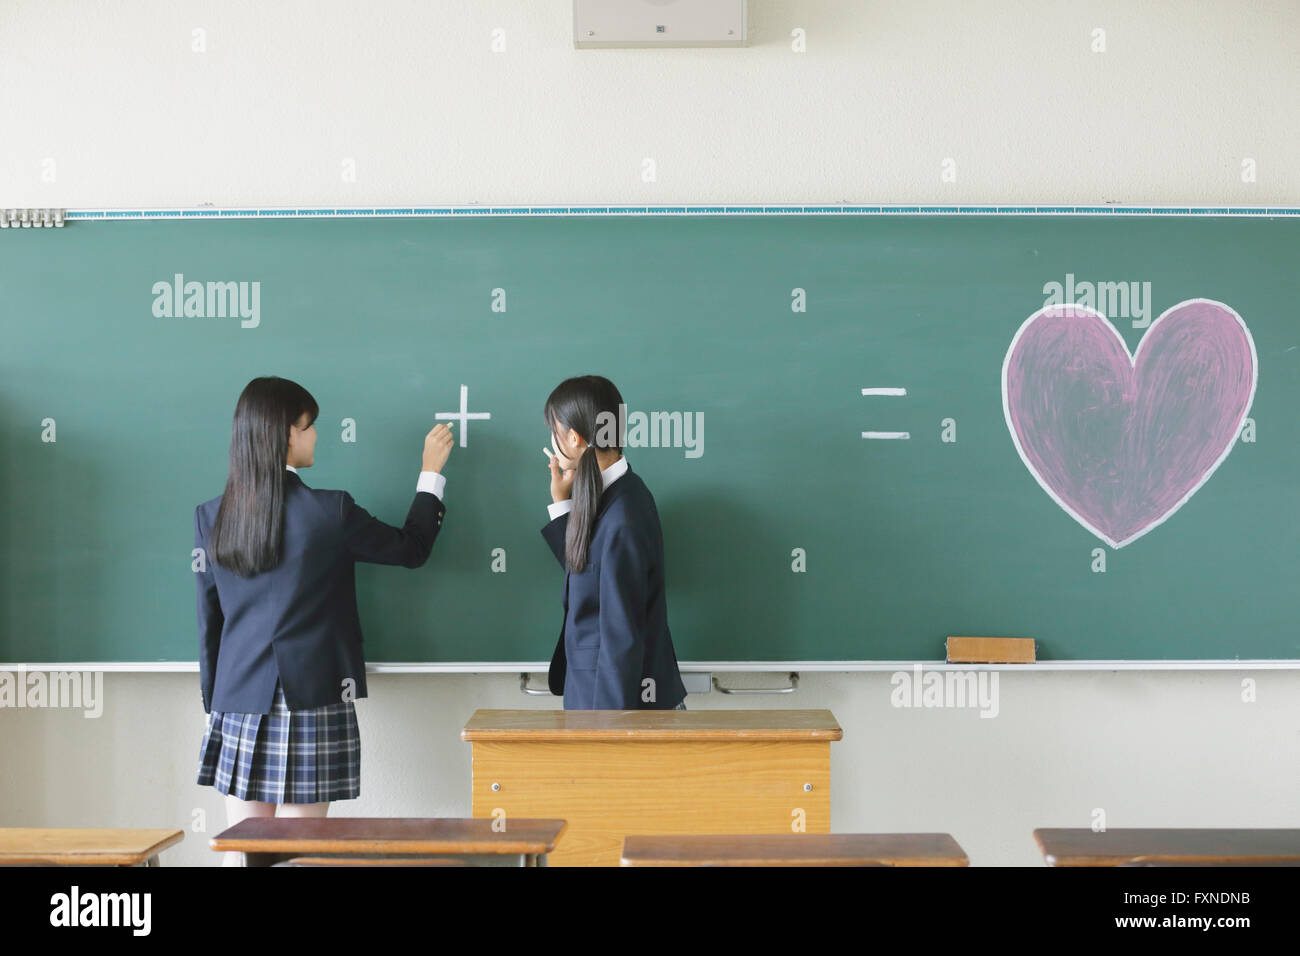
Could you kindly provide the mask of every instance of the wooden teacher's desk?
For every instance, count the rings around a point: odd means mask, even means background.
[[[599,711],[476,710],[461,733],[473,748],[472,816],[566,819],[565,837],[549,858],[550,866],[620,865],[624,837],[630,834],[761,834],[830,832],[830,742],[842,739],[842,730],[829,710]]]

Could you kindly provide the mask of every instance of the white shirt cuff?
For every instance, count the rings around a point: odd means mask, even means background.
[[[572,507],[572,503],[571,499],[566,499],[561,501],[552,503],[547,506],[551,521],[571,511]]]
[[[443,474],[433,471],[422,471],[417,482],[417,492],[425,492],[432,493],[440,499],[444,498],[446,479]]]

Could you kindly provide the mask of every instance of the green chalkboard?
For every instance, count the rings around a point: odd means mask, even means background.
[[[657,419],[673,447],[630,446],[627,459],[656,496],[664,527],[672,633],[682,662],[935,661],[949,634],[1035,637],[1043,660],[1300,659],[1300,221],[1288,217],[612,216],[74,222],[63,228],[0,233],[0,662],[185,661],[198,656],[191,564],[193,506],[223,489],[231,414],[240,389],[255,375],[277,374],[300,381],[321,403],[316,465],[302,474],[311,487],[344,488],[380,517],[402,522],[418,473],[422,436],[442,411],[490,414],[457,426],[458,446],[447,468],[446,519],[431,560],[419,570],[362,566],[357,571],[367,659],[374,662],[535,662],[549,659],[560,624],[562,573],[539,533],[549,501],[542,405],[561,378],[586,372],[609,376],[634,414],[682,413]],[[1081,392],[1104,362],[1065,355],[1067,370],[1045,369],[1047,346],[1028,357],[1020,387],[1027,428],[1060,432],[1014,437],[1003,392],[1004,362],[1026,319],[1043,309],[1052,285],[1106,289],[1115,335],[1133,352],[1169,308],[1199,298],[1230,306],[1253,346],[1249,410],[1197,490],[1157,523],[1153,490],[1107,487],[1127,541],[1089,527],[1048,490],[1053,479],[1096,491],[1103,420]],[[1162,473],[1163,493],[1185,481],[1190,446],[1219,443],[1232,408],[1217,418],[1178,394],[1225,402],[1244,387],[1174,361],[1157,438],[1125,455]],[[190,283],[258,283],[256,326],[239,316],[156,315],[174,298],[155,289]],[[1025,455],[1058,454],[1057,467],[1092,472],[1054,479],[1033,474]]]

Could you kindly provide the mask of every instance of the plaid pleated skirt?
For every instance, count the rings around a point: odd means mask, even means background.
[[[211,712],[201,746],[197,783],[245,800],[278,803],[313,803],[359,797],[360,765],[360,740],[354,705],[351,700],[307,710],[289,711],[278,681],[270,714],[252,714]]]

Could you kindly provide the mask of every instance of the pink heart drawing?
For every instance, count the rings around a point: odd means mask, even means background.
[[[1039,485],[1073,518],[1112,547],[1119,549],[1168,520],[1210,477],[1233,448],[1253,400],[1258,376],[1256,346],[1242,318],[1225,303],[1200,298],[1179,302],[1150,324],[1133,357],[1118,330],[1096,309],[1067,303],[1047,306],[1030,316],[1015,334],[1002,365],[1003,411],[1017,451]]]

